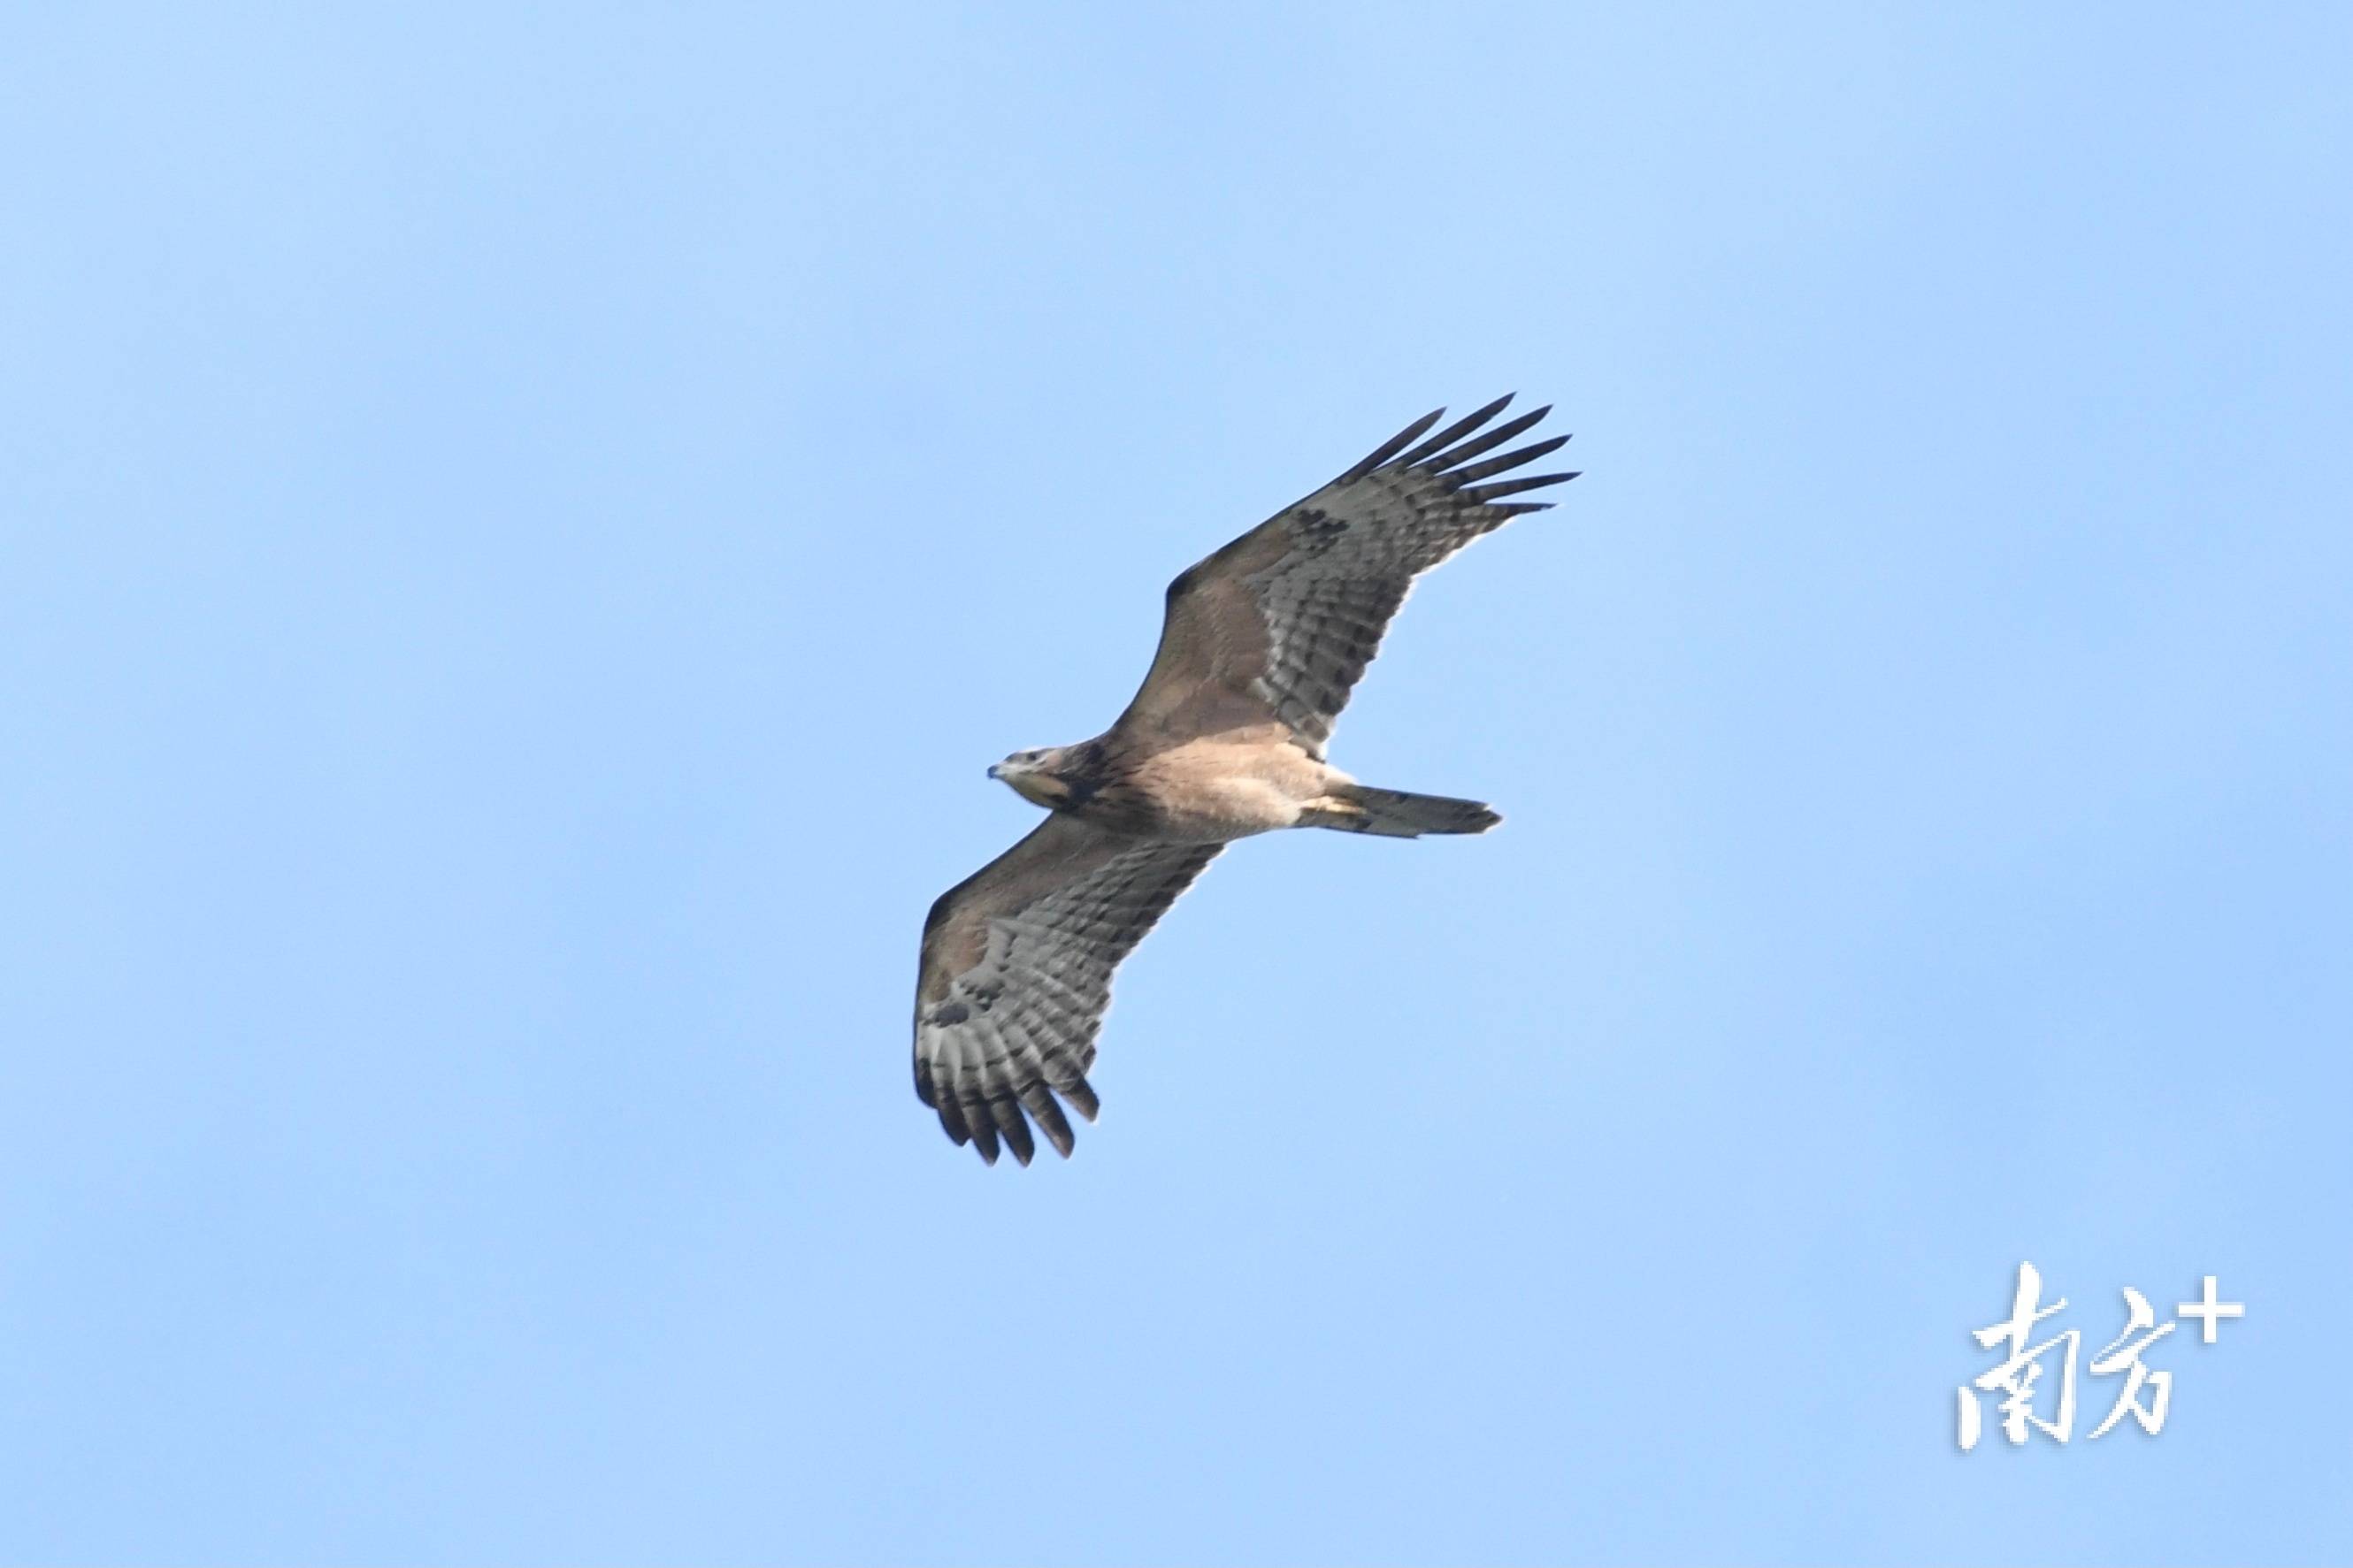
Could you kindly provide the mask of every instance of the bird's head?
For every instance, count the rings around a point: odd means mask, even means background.
[[[1034,804],[1050,808],[1072,803],[1073,784],[1068,774],[1071,747],[1053,747],[1017,752],[988,769],[988,776],[1000,781]]]

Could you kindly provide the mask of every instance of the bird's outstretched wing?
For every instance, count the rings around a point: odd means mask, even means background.
[[[1112,833],[1058,811],[1008,852],[937,900],[925,923],[914,1022],[913,1070],[917,1093],[957,1143],[973,1142],[983,1159],[994,1164],[1002,1141],[1026,1166],[1035,1152],[1030,1121],[1064,1157],[1071,1152],[1074,1134],[1055,1096],[1092,1121],[1099,1104],[1087,1079],[1113,970],[1219,851],[1219,844],[1158,844]]]
[[[1419,419],[1329,484],[1182,573],[1169,586],[1163,636],[1151,669],[1117,728],[1128,734],[1179,738],[1279,721],[1319,760],[1334,724],[1416,576],[1511,518],[1551,504],[1504,499],[1574,479],[1573,472],[1496,479],[1565,444],[1562,435],[1486,458],[1541,420],[1548,406],[1487,427],[1510,401],[1507,395],[1424,439],[1443,409]]]

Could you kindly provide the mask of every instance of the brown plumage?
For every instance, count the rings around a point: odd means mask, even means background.
[[[1365,787],[1324,761],[1334,724],[1416,576],[1514,516],[1549,505],[1504,499],[1576,478],[1566,472],[1494,481],[1564,444],[1563,435],[1486,458],[1542,419],[1544,408],[1488,427],[1508,396],[1430,436],[1442,410],[1416,422],[1335,479],[1183,573],[1169,587],[1163,635],[1150,670],[1128,708],[1104,734],[1075,745],[1015,753],[988,771],[1050,814],[1037,830],[934,903],[923,931],[914,1026],[915,1089],[956,1143],[971,1142],[991,1164],[1007,1145],[1025,1165],[1034,1154],[1033,1125],[1066,1157],[1074,1142],[1064,1106],[1092,1121],[1099,1103],[1087,1079],[1114,968],[1228,841],[1283,827],[1315,826],[1394,837],[1482,832],[1500,819],[1482,803]]]

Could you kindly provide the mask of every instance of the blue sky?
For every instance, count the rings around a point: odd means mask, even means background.
[[[0,24],[0,1559],[65,1563],[2327,1562],[2353,1556],[2344,1342],[2353,1317],[2353,730],[2352,568],[2353,113],[2344,7],[21,7]],[[1425,583],[1339,731],[1335,758],[1368,781],[1494,800],[1498,834],[1404,845],[1301,833],[1227,855],[1124,971],[1076,1161],[984,1170],[913,1102],[905,1058],[917,929],[927,903],[1029,826],[987,763],[1100,729],[1143,670],[1166,579],[1422,413],[1512,390],[1556,405],[1585,479]],[[2073,1443],[1955,1448],[1954,1395],[2030,1258],[2094,1352],[2119,1331],[2128,1284],[2168,1312],[2212,1272],[2247,1318],[2149,1352],[2176,1380],[2166,1429],[2089,1439],[2116,1381],[2085,1377]]]

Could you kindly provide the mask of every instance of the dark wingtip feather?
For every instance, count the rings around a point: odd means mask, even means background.
[[[1537,441],[1484,460],[1456,467],[1441,476],[1451,487],[1459,489],[1523,466],[1556,450],[1570,438],[1563,435]]]
[[[1409,468],[1426,460],[1478,428],[1510,404],[1515,394],[1507,393],[1451,426],[1397,459],[1397,466]]]
[[[1338,479],[1335,483],[1345,483],[1359,479],[1388,461],[1399,451],[1419,437],[1443,416],[1444,410],[1441,406],[1415,421],[1359,461]]]
[[[1092,1124],[1097,1120],[1100,1108],[1099,1099],[1087,1079],[1079,1076],[1072,1084],[1057,1084],[1057,1089],[1066,1101],[1086,1121]]]
[[[1026,1167],[1030,1163],[1035,1152],[1034,1142],[1028,1125],[1018,1105],[1008,1100],[993,1099],[988,1102],[988,1110],[1005,1143],[1010,1147],[1018,1163]]]
[[[1054,1098],[1043,1082],[1031,1084],[1022,1094],[1023,1107],[1060,1155],[1067,1159],[1074,1150],[1074,1133]]]
[[[1563,483],[1574,476],[1569,474],[1558,473],[1522,478],[1466,489],[1459,493],[1467,499],[1482,503],[1492,502],[1504,497]]]
[[[1531,428],[1550,411],[1547,406],[1528,412],[1461,443],[1430,458],[1423,466],[1429,472],[1453,479],[1457,483],[1463,482],[1463,465],[1474,458],[1511,440]]]
[[[974,1114],[966,1118],[976,1150],[986,1163],[992,1165],[997,1162],[1000,1152],[997,1130],[994,1122],[987,1115]],[[978,1111],[986,1108],[976,1106],[970,1109]]]

